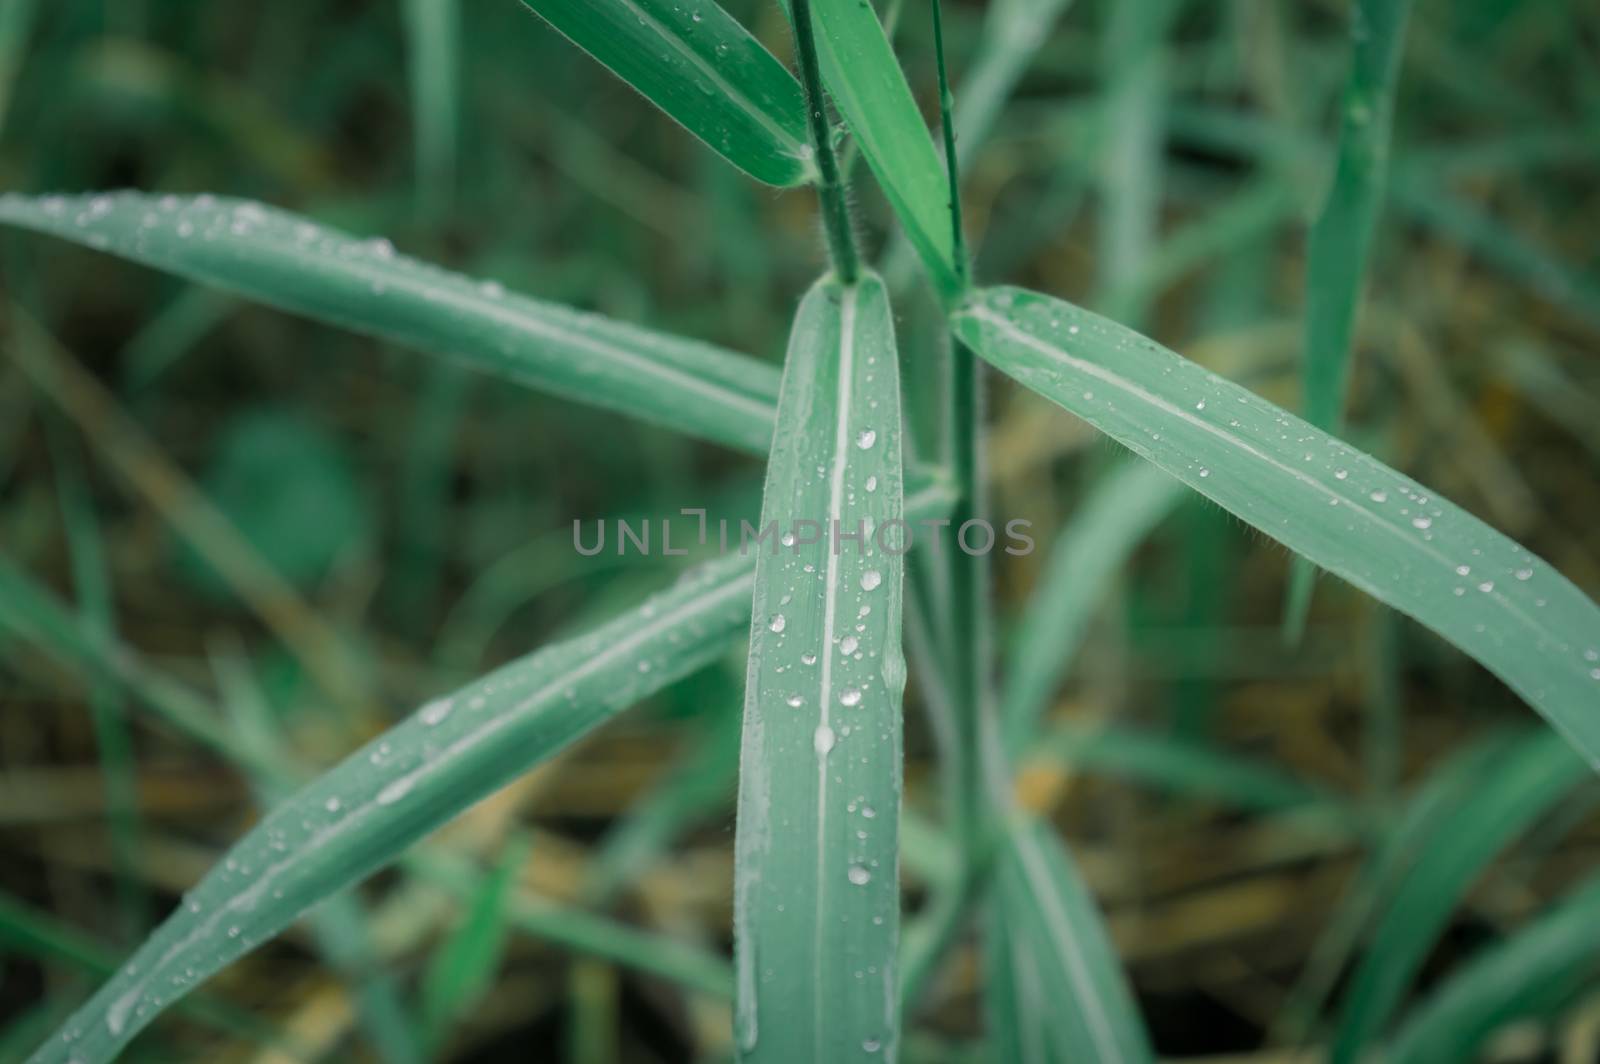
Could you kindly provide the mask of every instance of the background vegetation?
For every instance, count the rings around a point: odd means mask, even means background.
[[[1160,1054],[1268,1060],[1366,1024],[1400,1033],[1429,1011],[1497,1022],[1465,992],[1486,958],[1511,955],[1529,992],[1486,1051],[1507,1060],[1595,1060],[1600,1021],[1591,915],[1599,790],[1500,683],[1438,640],[1334,580],[1320,582],[1301,641],[1282,639],[1289,556],[1210,505],[1152,484],[1105,499],[1121,456],[1034,395],[995,382],[989,443],[996,513],[1033,520],[1040,552],[996,559],[1003,647],[1042,580],[1084,590],[1046,629],[1083,642],[1063,676],[1037,678],[1049,736],[1025,758],[1017,792],[1068,839],[1104,911]],[[0,614],[16,619],[37,579],[151,667],[214,694],[239,731],[325,766],[436,693],[668,585],[687,559],[576,556],[571,520],[670,514],[687,505],[749,518],[760,508],[761,462],[272,311],[56,242],[7,232],[0,239],[0,550]],[[278,204],[505,286],[778,361],[798,297],[821,268],[814,199],[754,186],[511,0],[389,2],[215,4],[0,0],[0,190],[219,191]],[[727,1050],[733,794],[743,660],[737,655],[676,685],[453,824],[430,861],[408,863],[225,973],[136,1043],[131,1060],[388,1059],[408,1039],[442,1060],[524,1059],[531,1044],[573,1061],[714,1059]],[[1600,333],[1600,15],[1582,3],[1419,0],[1405,45],[1389,172],[1359,331],[1346,437],[1515,536],[1593,596],[1600,592],[1600,371],[1591,355]],[[1133,326],[1284,405],[1298,407],[1307,230],[1331,172],[1350,38],[1345,4],[1153,0],[1053,3],[949,4],[945,34],[956,88],[1001,25],[1038,50],[964,175],[977,272],[1062,295]],[[254,820],[271,789],[168,732],[123,716],[127,692],[55,660],[11,624],[0,637],[0,1060],[28,1052]],[[906,1051],[919,1059],[961,1058],[983,1030],[982,959],[969,942],[930,983]],[[930,830],[942,807],[914,677],[908,696],[905,884],[913,914],[949,855]],[[940,339],[910,263],[888,254],[907,376]],[[895,40],[927,116],[937,113],[931,27],[920,4],[905,5]],[[733,1],[725,6],[787,58],[789,34],[777,4]],[[874,259],[895,246],[888,211],[863,180],[856,211]],[[670,936],[681,956],[629,936],[634,927]],[[1381,975],[1415,963],[1418,977],[1386,990]]]

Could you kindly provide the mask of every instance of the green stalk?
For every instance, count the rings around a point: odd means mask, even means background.
[[[959,169],[954,126],[954,105],[948,77],[944,43],[940,0],[931,0],[932,16],[940,96],[941,125],[946,159],[947,178],[949,185],[949,206],[952,228],[952,254],[954,270],[961,288],[964,292],[970,283],[969,267],[965,245],[959,182]]]
[[[810,133],[819,173],[816,189],[823,213],[830,258],[835,274],[843,285],[853,285],[859,276],[859,258],[855,247],[844,186],[833,150],[827,119],[813,25],[810,0],[793,0],[793,22],[802,83],[806,97]]]

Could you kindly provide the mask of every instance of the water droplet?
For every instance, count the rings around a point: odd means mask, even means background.
[[[862,1049],[868,1053],[877,1053],[881,1048],[881,1041],[875,1038],[868,1038],[863,1040],[862,1045]]]
[[[817,727],[814,733],[814,749],[819,754],[825,755],[832,749],[835,743],[835,734],[832,728],[825,724]]]
[[[811,665],[815,665],[818,659],[816,654],[809,653],[802,655],[801,659],[803,664],[810,666]]]
[[[840,650],[842,654],[849,655],[855,653],[858,647],[859,643],[858,639],[854,636],[845,636],[840,643]]]
[[[869,493],[875,492],[878,485],[878,478],[875,476],[869,476],[865,483],[865,490]]]
[[[1478,588],[1481,592],[1488,593],[1494,591],[1494,583],[1491,579],[1490,581],[1485,581],[1479,584]]]
[[[338,797],[330,797],[325,801],[324,806],[327,811],[331,813],[336,813],[341,809],[342,803]]]
[[[867,884],[871,879],[871,872],[865,867],[861,865],[852,865],[849,869],[847,875],[849,882],[855,885],[860,886]]]
[[[378,793],[377,802],[381,805],[390,805],[404,798],[412,788],[414,781],[411,777],[403,777],[386,786]]]
[[[1206,409],[1206,403],[1203,399],[1196,402],[1195,407],[1197,411]]]
[[[1204,478],[1208,478],[1210,475],[1210,470],[1206,468],[1201,468],[1198,472],[1199,477]]]
[[[1456,567],[1455,571],[1458,575],[1463,576],[1469,575],[1471,571],[1470,566],[1464,564]]]
[[[786,704],[792,708],[799,708],[804,704],[804,700],[802,696],[796,694],[789,696],[786,700]]]
[[[1519,581],[1526,581],[1532,578],[1533,573],[1532,569],[1526,568],[1517,570],[1514,574],[1515,578]]]
[[[877,435],[874,429],[863,429],[856,437],[856,444],[859,449],[867,450],[873,447],[876,441]]]
[[[768,627],[771,632],[776,633],[782,633],[786,627],[786,619],[783,614],[779,613],[773,615],[769,621]]]
[[[853,707],[859,704],[863,695],[860,690],[856,688],[849,688],[841,693],[839,700],[841,704],[847,707]]]
[[[1419,516],[1412,519],[1411,524],[1416,528],[1420,530],[1425,530],[1431,527],[1432,519],[1425,516]]]
[[[882,576],[880,572],[874,569],[865,571],[861,576],[860,583],[862,589],[868,591],[876,589],[882,583]]]
[[[1379,503],[1385,503],[1388,497],[1387,492],[1380,490],[1374,490],[1369,494],[1369,498],[1374,502]]]
[[[429,726],[434,726],[440,723],[449,715],[453,708],[453,699],[446,698],[432,701],[423,707],[419,714],[423,723]]]

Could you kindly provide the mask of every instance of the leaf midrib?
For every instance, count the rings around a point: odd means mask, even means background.
[[[775,122],[769,114],[745,93],[726,80],[708,60],[635,0],[618,0],[621,4],[636,13],[641,22],[656,30],[681,55],[737,105],[742,112],[755,119],[758,124],[776,139],[791,146],[789,154],[798,161],[805,163],[804,144]]]
[[[1456,563],[1427,541],[1412,537],[1354,499],[1329,488],[1323,482],[1286,463],[1144,388],[1135,382],[1096,363],[1079,358],[1032,335],[986,307],[970,306],[960,313],[998,328],[1012,339],[1044,355],[1054,358],[1176,418],[1198,428],[1229,446],[1268,464],[1360,515],[1410,549],[1419,552],[1450,569]],[[1560,645],[1566,642],[1497,590],[1486,593],[1543,641]],[[1357,575],[1352,581],[1364,585],[1364,580]]]

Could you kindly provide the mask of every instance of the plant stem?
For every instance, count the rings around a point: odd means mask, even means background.
[[[826,112],[815,42],[810,0],[793,0],[792,13],[802,82],[807,102],[809,126],[819,172],[817,191],[822,210],[830,257],[835,274],[843,284],[853,284],[859,275],[859,258],[855,247],[844,187],[833,150]]]
[[[953,120],[954,105],[948,77],[942,26],[942,13],[940,0],[931,0],[932,15],[940,97],[941,122],[946,160],[949,195],[948,203],[952,228],[952,258],[957,279],[963,290],[969,285],[969,268],[965,247],[959,177],[959,169]]]

